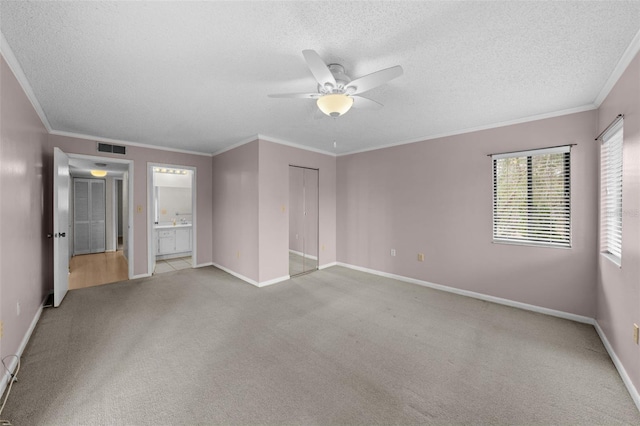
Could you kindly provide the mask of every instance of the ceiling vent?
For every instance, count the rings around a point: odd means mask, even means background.
[[[126,155],[126,146],[108,144],[104,143],[98,143],[97,145],[97,149],[99,152],[103,152]]]

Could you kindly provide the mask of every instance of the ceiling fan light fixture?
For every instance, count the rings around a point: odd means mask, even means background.
[[[107,175],[107,171],[105,170],[91,170],[90,172],[92,176],[97,177],[104,177]]]
[[[317,104],[320,110],[325,114],[332,117],[338,117],[344,114],[349,111],[353,104],[354,100],[350,97],[344,94],[329,94],[321,97],[317,100]]]

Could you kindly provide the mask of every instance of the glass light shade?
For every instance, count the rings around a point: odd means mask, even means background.
[[[97,177],[104,177],[107,175],[107,171],[105,170],[91,170],[90,172],[92,176]]]
[[[329,94],[321,97],[317,100],[317,104],[320,110],[327,115],[333,117],[337,117],[342,115],[346,113],[352,107],[353,103],[353,98],[343,94]]]

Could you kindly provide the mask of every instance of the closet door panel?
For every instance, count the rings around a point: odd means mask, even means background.
[[[74,234],[74,255],[104,252],[106,240],[105,229],[106,208],[105,187],[105,181],[96,179],[84,179],[76,178],[74,181]]]
[[[90,207],[91,227],[91,253],[95,253],[104,252],[106,243],[105,226],[105,219],[106,213],[105,208],[106,204],[105,191],[105,180],[93,180],[91,183],[90,199],[91,203]]]
[[[308,169],[304,169],[304,207],[305,205],[304,218],[305,250],[304,252],[305,262],[305,271],[317,269],[318,265],[318,194],[319,173],[318,170]]]
[[[319,170],[301,167],[289,166],[289,272],[290,276],[312,271],[318,269],[318,251],[319,241],[318,237],[319,181]]]
[[[90,253],[91,244],[90,243],[89,190],[89,179],[74,179],[74,229],[74,254],[85,254]]]

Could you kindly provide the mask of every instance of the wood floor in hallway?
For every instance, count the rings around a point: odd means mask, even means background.
[[[89,287],[126,280],[128,279],[128,261],[124,258],[122,251],[110,252],[73,256],[70,261],[69,290]]]

